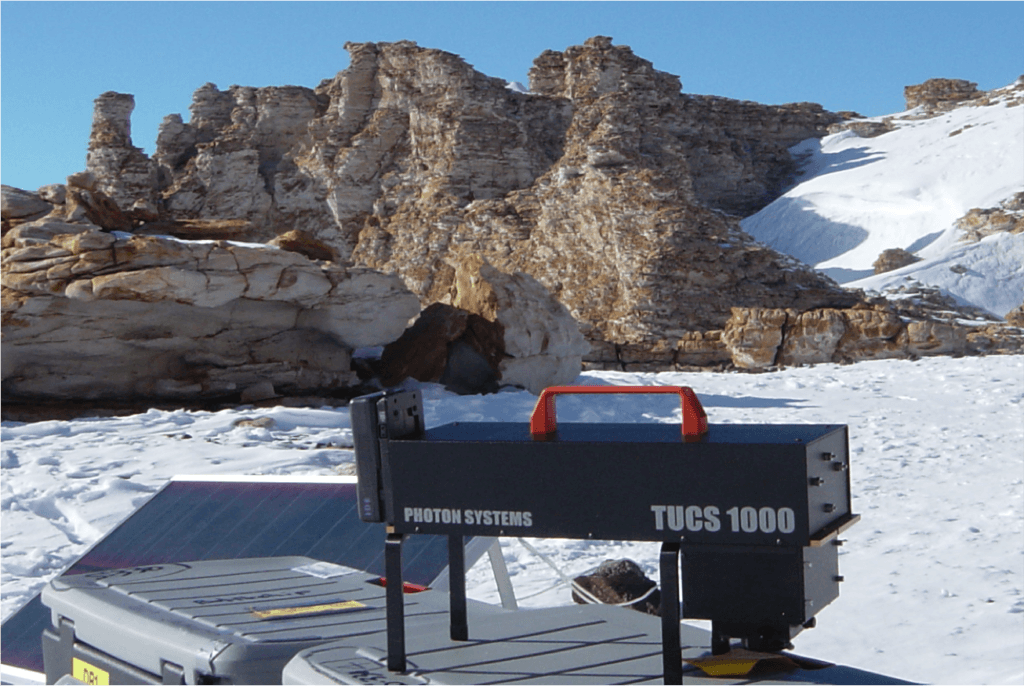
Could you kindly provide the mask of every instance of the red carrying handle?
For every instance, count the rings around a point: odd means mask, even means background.
[[[561,394],[679,394],[682,413],[682,435],[684,440],[697,440],[708,432],[707,416],[698,398],[691,388],[674,386],[555,386],[546,388],[541,394],[531,416],[530,425],[531,434],[538,436],[553,434],[557,429],[555,396]]]

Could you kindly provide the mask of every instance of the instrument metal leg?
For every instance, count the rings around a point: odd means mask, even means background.
[[[403,580],[402,573],[402,544],[404,536],[400,534],[390,533],[386,537],[385,550],[386,605],[387,654],[387,669],[393,672],[406,672]]]
[[[465,561],[464,540],[462,535],[448,535],[450,618],[450,635],[452,640],[459,641],[468,641],[468,622],[465,577]]]
[[[712,621],[712,637],[711,650],[713,655],[719,655],[727,653],[731,650],[731,640],[729,635],[718,626],[719,623]]]
[[[661,597],[661,607],[664,684],[682,684],[682,663],[680,615],[679,570],[680,542],[663,542],[660,555]]]

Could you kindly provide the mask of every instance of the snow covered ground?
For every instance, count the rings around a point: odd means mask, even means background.
[[[973,208],[990,208],[1024,189],[1024,107],[1020,103],[1020,85],[997,90],[990,106],[967,105],[925,120],[916,109],[888,117],[875,117],[872,121],[890,120],[896,129],[872,138],[861,138],[850,130],[803,142],[790,150],[803,164],[799,184],[758,213],[742,221],[743,229],[759,240],[821,270],[850,287],[878,290],[903,282],[908,276],[928,285],[938,286],[963,302],[984,308],[1000,316],[1020,304],[1024,290],[1024,234],[995,236],[974,244],[960,243],[953,223]],[[873,277],[872,265],[883,250],[900,247],[921,257],[923,261],[892,273]]]
[[[796,637],[797,652],[916,681],[947,683],[1021,683],[1024,679],[1024,356],[869,361],[850,366],[824,365],[757,375],[726,373],[584,373],[577,384],[693,386],[713,422],[845,423],[850,425],[854,508],[864,519],[847,533],[839,564],[846,579],[839,599],[820,613],[817,627]],[[334,475],[353,471],[348,409],[235,409],[215,413],[153,410],[135,416],[2,425],[2,498],[2,614],[5,618],[175,474],[255,474]],[[456,396],[435,385],[424,384],[425,410],[429,426],[455,421],[526,421],[537,398],[524,391],[507,390],[488,396]],[[559,400],[559,421],[678,421],[678,401],[669,395],[637,396],[570,396]],[[658,545],[648,543],[530,540],[568,575],[579,574],[610,558],[631,557],[656,579]],[[569,592],[549,566],[513,538],[501,544],[523,607],[571,604]],[[470,597],[497,603],[498,596],[485,559],[469,572]]]

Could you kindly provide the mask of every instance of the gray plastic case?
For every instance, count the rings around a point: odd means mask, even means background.
[[[155,682],[179,681],[172,676],[179,673],[184,683],[280,683],[283,666],[300,650],[328,641],[385,632],[385,588],[368,582],[377,578],[367,572],[303,557],[282,557],[149,565],[55,578],[42,592],[42,602],[50,609],[53,629],[43,641],[48,681],[72,672],[72,659],[112,661],[110,673],[136,682],[149,675]],[[428,618],[443,622],[447,615],[447,595],[427,592],[406,595],[406,609],[411,624]]]
[[[385,637],[379,634],[355,641],[337,641],[299,651],[283,670],[282,683],[293,685],[332,684],[480,684],[497,683],[532,684],[664,684],[659,618],[624,608],[598,605],[573,606],[509,612],[471,624],[469,641],[450,641],[443,621],[409,633],[408,671],[401,673],[387,671]],[[683,683],[716,686],[743,684],[906,684],[910,682],[783,652],[779,656],[795,660],[799,669],[768,665],[743,676],[708,676],[695,666],[683,663]],[[683,623],[681,630],[682,657],[687,660],[708,656],[709,631]]]
[[[337,641],[302,650],[285,667],[281,680],[285,685],[378,683],[419,684],[541,683],[574,684],[664,683],[659,618],[623,608],[597,605],[577,606],[515,611],[470,625],[469,641],[448,641],[447,626],[441,622],[431,631],[414,631],[409,633],[408,672],[402,673],[389,672],[386,667],[386,648],[383,637],[369,637],[367,641]],[[703,653],[710,637],[705,630],[681,625],[684,657],[697,657]],[[686,675],[686,683],[718,683],[702,680],[695,669]]]

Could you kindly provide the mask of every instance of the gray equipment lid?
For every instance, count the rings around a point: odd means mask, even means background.
[[[519,611],[490,616],[469,624],[470,641],[450,641],[444,617],[406,633],[408,671],[402,674],[389,672],[386,667],[386,638],[381,634],[357,640],[342,640],[302,650],[283,668],[283,684],[358,684],[375,683],[442,684],[528,683],[569,684],[663,683],[663,670],[660,619],[621,607],[590,605]],[[772,673],[763,681],[755,675],[736,678],[708,677],[696,667],[684,664],[684,684],[771,683],[840,684],[897,684],[906,682],[847,667],[834,665],[815,670],[805,669]],[[680,629],[684,660],[706,656],[711,633],[683,623]]]
[[[159,564],[55,578],[43,591],[43,603],[50,608],[54,626],[59,626],[60,616],[74,621],[75,639],[139,668],[159,675],[164,660],[181,666],[190,684],[197,674],[224,677],[236,683],[278,683],[281,668],[299,649],[344,637],[357,637],[385,630],[385,589],[368,581],[377,578],[365,572],[304,557],[282,557]],[[405,596],[410,628],[424,617],[447,618],[447,596],[430,591]],[[471,609],[474,614],[502,611],[475,603]]]

